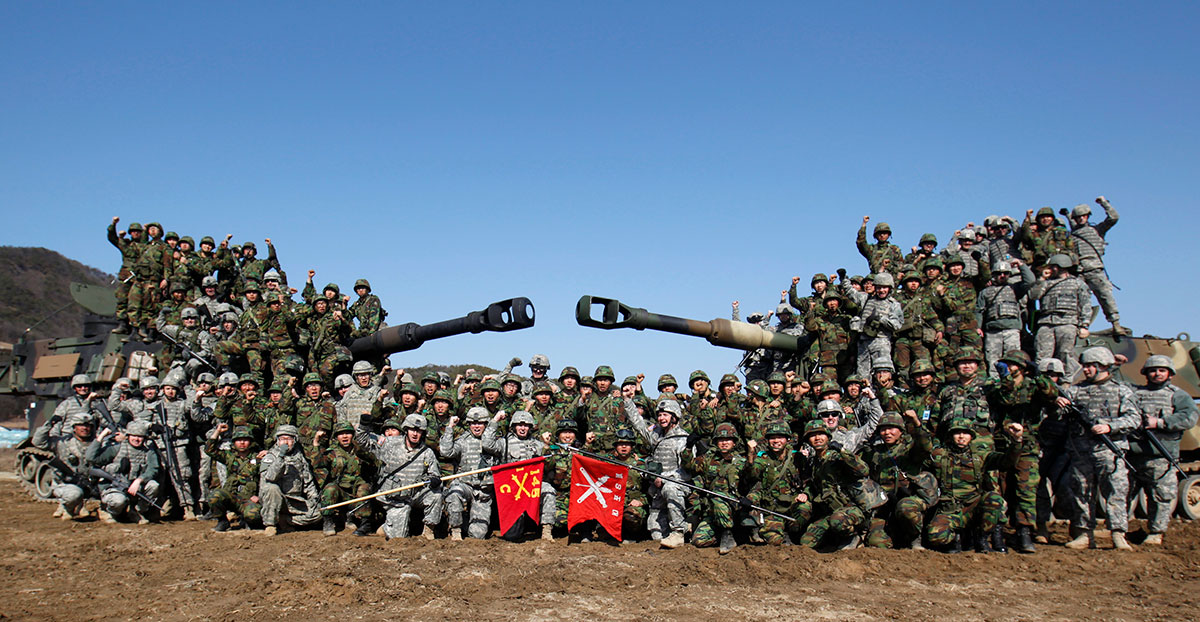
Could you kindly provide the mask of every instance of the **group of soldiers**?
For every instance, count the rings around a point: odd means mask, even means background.
[[[34,434],[35,445],[55,452],[64,466],[54,492],[63,519],[81,516],[88,494],[99,496],[102,521],[211,517],[216,529],[261,528],[267,533],[319,524],[327,536],[352,527],[357,536],[483,538],[496,532],[495,490],[488,467],[545,456],[538,521],[542,538],[613,539],[591,522],[567,530],[572,455],[581,453],[630,466],[622,529],[624,539],[651,538],[667,549],[690,543],[727,552],[740,544],[793,544],[826,550],[858,546],[919,549],[1035,552],[1035,542],[1047,543],[1054,510],[1070,519],[1069,548],[1094,548],[1097,519],[1105,515],[1114,548],[1126,551],[1130,490],[1146,490],[1148,520],[1142,544],[1160,544],[1174,506],[1179,438],[1198,418],[1194,400],[1170,382],[1176,368],[1168,357],[1151,356],[1142,368],[1146,383],[1133,387],[1113,377],[1119,360],[1103,345],[1073,352],[1090,323],[1088,288],[1095,290],[1116,334],[1123,334],[1103,266],[1103,235],[1116,220],[1116,211],[1101,196],[1107,219],[1093,228],[1086,205],[1072,211],[1074,230],[1068,234],[1049,208],[1028,217],[1014,235],[1012,219],[989,216],[984,229],[962,229],[946,250],[928,233],[907,256],[889,242],[890,228],[875,226],[876,245],[865,243],[866,217],[857,242],[873,273],[868,279],[814,275],[811,296],[799,298],[796,278],[776,313],[747,317],[768,330],[787,331],[805,345],[801,354],[750,352],[746,380],[693,371],[683,388],[671,374],[659,376],[651,397],[640,373],[622,381],[604,364],[587,377],[568,365],[552,378],[549,357],[534,355],[527,378],[514,373],[516,358],[499,374],[410,374],[377,361],[349,360],[348,339],[382,327],[382,310],[375,298],[366,319],[351,311],[331,348],[322,349],[330,306],[340,313],[347,302],[332,283],[319,295],[308,281],[304,304],[292,302],[285,280],[259,289],[253,269],[227,270],[225,279],[194,273],[175,310],[163,300],[153,327],[139,321],[149,295],[127,303],[129,328],[172,336],[160,373],[97,388],[86,375],[73,379],[74,392]],[[258,341],[217,340],[215,348],[191,347],[185,310],[212,305],[198,326],[214,335],[213,320],[253,328]],[[213,372],[205,371],[204,353],[217,354]],[[269,347],[295,336],[282,354]]]

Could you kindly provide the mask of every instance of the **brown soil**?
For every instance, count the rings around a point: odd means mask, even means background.
[[[379,537],[355,538],[346,533],[326,539],[317,532],[295,532],[268,538],[257,532],[212,533],[210,523],[172,523],[143,526],[61,521],[50,516],[54,506],[30,499],[8,473],[0,482],[0,538],[6,549],[0,569],[0,617],[16,619],[108,620],[112,619],[225,620],[272,619],[438,620],[681,619],[721,616],[725,619],[917,619],[1005,620],[1010,619],[1195,620],[1200,607],[1200,523],[1173,523],[1166,546],[1123,554],[1107,550],[1076,552],[1051,544],[1032,556],[864,550],[822,555],[797,548],[740,547],[725,557],[712,550],[661,551],[648,542],[617,547],[600,544],[485,541],[386,541]]]

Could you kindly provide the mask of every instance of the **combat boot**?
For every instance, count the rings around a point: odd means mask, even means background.
[[[981,530],[977,529],[972,532],[974,550],[976,553],[985,554],[989,553],[989,534]]]
[[[1132,334],[1131,330],[1120,325],[1119,321],[1115,320],[1111,323],[1112,327],[1112,333],[1116,336],[1128,336]]]
[[[114,524],[118,521],[107,511],[103,509],[98,509],[98,516],[99,520],[105,523]]]
[[[738,545],[731,529],[723,529],[719,537],[719,554],[726,554],[732,551]]]
[[[922,542],[922,536],[918,535],[912,541],[910,545],[910,549],[916,551],[921,551],[926,550]]]
[[[554,539],[552,532],[553,526],[551,525],[543,525],[541,539],[547,541],[553,541]]]
[[[1050,536],[1047,523],[1042,522],[1038,524],[1036,537],[1034,538],[1035,542],[1042,544],[1049,544],[1050,540]]]
[[[353,533],[354,536],[359,537],[363,537],[370,536],[373,530],[370,521],[364,520],[355,530]]]
[[[277,532],[277,527],[274,525],[267,525],[263,531],[263,535],[270,537],[276,536]]]
[[[956,534],[944,550],[945,553],[952,554],[962,553],[962,538],[961,534]]]
[[[1159,533],[1150,533],[1141,544],[1146,545],[1162,545],[1163,541],[1163,534]]]
[[[1000,526],[993,527],[991,541],[992,550],[999,553],[1007,553],[1008,551],[1003,531]]]
[[[1089,529],[1087,530],[1080,530],[1079,535],[1064,545],[1067,548],[1079,550],[1095,548],[1094,535],[1093,531]]]
[[[1125,532],[1121,531],[1112,531],[1111,536],[1113,543],[1113,547],[1115,550],[1128,551],[1132,551],[1133,549],[1127,541]]]
[[[215,532],[225,532],[230,530],[230,522],[224,515],[220,515],[217,520],[217,524],[211,529]]]
[[[336,535],[337,531],[336,520],[334,516],[325,516],[323,519],[322,529],[323,535],[327,537]]]
[[[183,521],[197,521],[198,519],[192,507],[190,506],[184,506],[183,513]]]
[[[749,529],[748,538],[749,542],[755,544],[765,544],[766,540],[762,536],[760,532],[760,528],[756,526]]]
[[[1017,541],[1016,548],[1019,553],[1028,554],[1037,552],[1031,536],[1031,529],[1027,526],[1021,526],[1016,530]]]
[[[463,539],[460,529],[456,528],[452,528],[450,531],[450,540],[456,542],[461,542]]]
[[[673,531],[666,537],[661,540],[660,543],[661,548],[672,549],[676,548],[684,544],[684,534],[680,531]]]
[[[149,524],[150,520],[146,517],[140,512],[136,509],[130,509],[128,512],[130,519],[139,525],[144,525]]]
[[[432,526],[426,525],[422,533],[422,537],[428,541],[432,541],[436,539]]]
[[[70,516],[66,509],[64,505],[58,504],[54,513],[53,512],[53,517],[58,518],[63,518],[63,520],[69,520]]]

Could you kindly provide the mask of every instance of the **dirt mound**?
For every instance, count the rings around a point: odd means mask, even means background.
[[[1122,554],[1106,550],[1075,552],[1051,544],[1032,556],[862,550],[823,555],[793,547],[741,547],[724,557],[711,550],[662,551],[648,542],[624,545],[488,541],[386,541],[381,538],[322,537],[319,532],[297,532],[266,539],[260,532],[212,533],[212,523],[172,523],[142,526],[60,521],[51,517],[52,505],[31,501],[11,479],[0,480],[0,532],[7,551],[0,563],[0,616],[17,619],[102,620],[120,619],[221,620],[273,619],[450,620],[672,619],[720,616],[730,619],[928,620],[1079,619],[1127,620],[1162,619],[1195,620],[1200,609],[1200,524],[1174,523],[1165,546]]]

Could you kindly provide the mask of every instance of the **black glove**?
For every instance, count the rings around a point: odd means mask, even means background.
[[[749,509],[753,504],[751,500],[746,496],[741,496],[738,501],[739,505],[743,508]]]
[[[971,256],[977,261],[981,259],[982,257],[982,253],[981,251],[976,249],[971,252]]]
[[[690,449],[695,446],[698,441],[702,438],[700,434],[693,432],[688,435],[686,442],[686,447]]]
[[[360,417],[359,425],[365,429],[369,430],[373,430],[377,428],[378,422],[374,416],[368,413],[363,413]]]
[[[844,268],[838,268],[837,270],[837,274],[839,278],[844,280],[846,278],[847,274],[847,270]]]
[[[442,482],[441,478],[437,476],[434,476],[430,478],[428,485],[431,491],[436,492],[440,491],[442,488]]]

